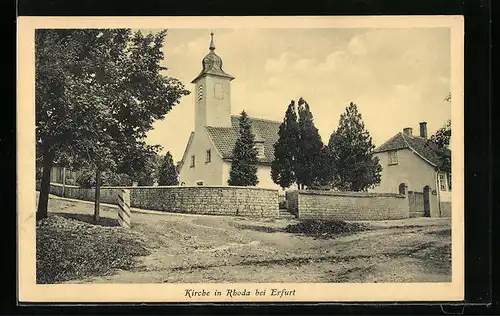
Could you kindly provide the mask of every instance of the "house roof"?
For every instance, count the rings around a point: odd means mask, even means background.
[[[273,145],[277,142],[279,137],[278,133],[281,122],[257,118],[249,117],[252,129],[255,136],[255,142],[264,142],[264,157],[259,159],[259,163],[264,164],[270,164],[274,158],[274,149]],[[239,136],[239,116],[231,116],[232,127],[215,127],[207,126],[206,129],[208,134],[217,150],[221,155],[223,159],[231,159],[233,150],[237,139]]]
[[[405,149],[409,149],[413,151],[422,158],[432,165],[438,167],[441,165],[441,161],[437,152],[437,147],[426,139],[421,137],[416,136],[406,135],[402,132],[400,132],[375,149],[375,153],[385,152],[394,150]]]

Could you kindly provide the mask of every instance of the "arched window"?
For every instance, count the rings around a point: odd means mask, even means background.
[[[399,194],[405,194],[406,192],[406,187],[407,187],[405,183],[400,183],[399,188]]]

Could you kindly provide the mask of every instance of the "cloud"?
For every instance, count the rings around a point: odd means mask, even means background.
[[[317,71],[322,72],[326,72],[335,70],[339,69],[344,65],[347,63],[350,63],[350,59],[351,59],[348,53],[344,51],[336,51],[326,56],[325,61],[319,64],[316,68]]]
[[[304,70],[311,69],[314,65],[316,62],[316,60],[314,59],[306,58],[302,58],[298,60],[297,61],[294,66],[294,69],[300,70]]]
[[[172,49],[172,54],[180,54],[184,53],[186,49],[186,45],[184,44],[180,44],[182,45],[177,46]]]
[[[366,49],[364,41],[364,36],[360,35],[355,35],[350,41],[348,45],[349,52],[355,55],[366,55],[367,52]]]
[[[267,59],[265,63],[264,68],[268,73],[280,73],[284,71],[289,65],[290,62],[298,58],[297,54],[287,52],[282,54],[281,55],[278,59],[273,58]]]

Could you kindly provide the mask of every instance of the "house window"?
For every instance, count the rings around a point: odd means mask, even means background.
[[[264,158],[265,156],[264,148],[264,144],[262,143],[257,143],[256,142],[255,147],[257,151],[257,158]]]
[[[389,165],[393,165],[398,164],[398,158],[397,151],[389,151],[388,154],[389,161]]]
[[[439,180],[440,190],[442,191],[446,191],[446,179],[445,174],[440,173],[439,176]]]
[[[451,192],[452,189],[452,185],[451,174],[448,174],[448,187]]]
[[[211,162],[211,151],[209,148],[206,152],[206,163],[207,163]]]
[[[195,157],[193,154],[191,157],[191,162],[190,167],[193,168],[195,167]]]

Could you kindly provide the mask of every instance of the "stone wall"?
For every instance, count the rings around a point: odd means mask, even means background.
[[[154,186],[150,187],[101,187],[101,203],[116,204],[119,189],[126,188],[130,190],[131,198],[131,206],[137,208],[169,212],[198,214],[277,218],[279,215],[277,190],[248,187],[210,186]],[[64,197],[89,201],[94,201],[95,189],[89,189],[72,186],[66,186],[64,190]],[[59,196],[63,196],[62,184],[51,184],[50,193]]]
[[[441,217],[451,217],[451,210],[452,210],[451,206],[451,202],[440,202],[440,205]]]
[[[315,219],[354,220],[387,220],[409,218],[409,206],[408,199],[405,195],[390,193],[372,193],[350,192],[321,191],[311,190],[301,190],[299,191],[292,191],[287,194],[287,202],[291,212],[298,212],[298,219]]]

